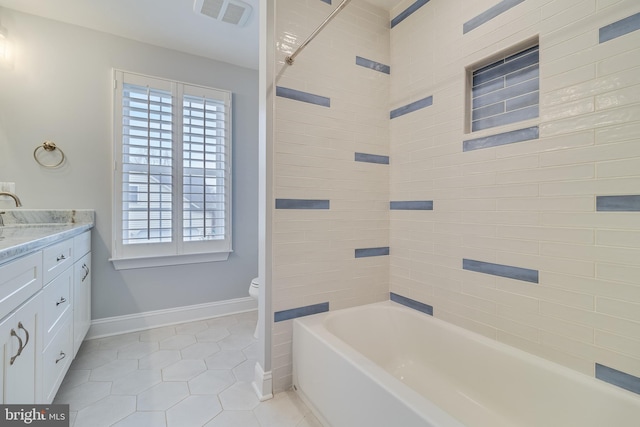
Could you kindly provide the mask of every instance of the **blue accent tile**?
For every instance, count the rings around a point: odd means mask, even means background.
[[[513,59],[507,58],[497,62],[495,67],[488,68],[486,67],[473,72],[473,86],[481,84],[517,71],[539,63],[539,49],[537,45],[536,47],[525,50],[526,54]]]
[[[330,107],[330,98],[325,97],[293,89],[277,86],[276,89],[276,95],[280,97],[286,98],[299,101],[313,104],[326,107]]]
[[[538,139],[539,135],[538,126],[526,128],[512,131],[475,139],[463,141],[463,151],[470,151],[498,146],[530,140]]]
[[[601,28],[599,29],[599,43],[603,43],[629,33],[640,29],[640,12],[623,19]]]
[[[595,366],[595,377],[601,380],[635,393],[640,394],[640,378],[630,374],[596,363]]]
[[[296,318],[315,314],[329,311],[329,302],[322,303],[280,311],[274,313],[274,322],[279,322]]]
[[[332,4],[332,0],[320,0],[330,5]]]
[[[538,117],[539,115],[539,105],[534,105],[536,106],[528,107],[499,115],[476,121],[472,123],[472,131],[477,131],[487,129],[492,127],[501,126],[526,120]]]
[[[433,96],[427,97],[391,111],[390,114],[390,120],[395,118],[415,111],[424,108],[431,106],[433,103]]]
[[[374,61],[364,58],[356,56],[356,65],[371,69],[386,74],[390,74],[390,66]]]
[[[390,209],[393,210],[433,210],[433,201],[390,201]]]
[[[528,269],[524,268],[485,262],[467,259],[463,259],[463,269],[482,273],[519,280],[534,283],[538,283],[539,278],[539,274],[537,270]]]
[[[622,195],[620,196],[596,196],[596,210],[599,211],[622,212],[640,212],[640,195]]]
[[[539,104],[539,91],[530,93],[513,98],[506,101],[506,110],[511,111]]]
[[[275,209],[330,209],[330,200],[322,200],[300,199],[276,199],[275,204]]]
[[[389,156],[378,155],[363,153],[358,153],[356,152],[354,156],[354,160],[358,162],[363,162],[381,164],[389,164]]]
[[[486,95],[477,97],[473,99],[473,109],[474,109],[489,105],[526,94],[538,91],[539,89],[539,79],[532,79],[534,80],[529,80],[522,83],[504,88],[490,93]]]
[[[418,0],[406,9],[394,18],[392,19],[390,25],[392,29],[401,22],[420,8],[429,2],[429,0]]]
[[[472,120],[474,121],[488,117],[503,113],[505,112],[505,104],[502,100],[501,102],[491,105],[484,107],[473,109],[472,114]]]
[[[492,19],[524,1],[525,0],[504,0],[463,24],[463,35],[469,32]]]
[[[433,316],[433,308],[432,306],[400,295],[390,292],[390,300],[429,315]]]
[[[389,247],[379,247],[375,248],[369,248],[355,249],[355,258],[371,257],[378,256],[384,256],[389,255],[390,252]]]

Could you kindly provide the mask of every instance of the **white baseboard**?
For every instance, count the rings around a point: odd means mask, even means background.
[[[85,339],[92,339],[142,330],[176,324],[200,320],[249,311],[257,310],[257,301],[250,297],[229,300],[153,311],[93,320]]]
[[[254,374],[254,381],[252,382],[252,386],[258,397],[260,401],[264,401],[273,398],[273,394],[272,390],[273,388],[272,375],[271,371],[264,372],[262,367],[258,361],[255,365]]]

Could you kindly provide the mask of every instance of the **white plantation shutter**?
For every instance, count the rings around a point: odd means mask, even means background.
[[[225,253],[225,260],[231,248],[231,96],[228,92],[118,71],[115,71],[114,122],[115,126],[114,225],[113,261],[116,268],[131,268],[131,262],[125,267],[117,267],[122,260],[145,259],[145,265],[164,265],[221,259],[203,254]],[[157,264],[149,259],[161,257]]]
[[[172,166],[173,157],[172,142],[172,94],[168,92],[130,84],[124,84],[122,110],[123,121],[122,126],[122,185],[122,241],[124,245],[137,243],[168,242],[172,241],[172,195],[173,191]]]
[[[225,138],[226,140],[227,109],[225,102],[215,99],[185,95],[183,101],[183,241],[189,241],[215,239],[224,239],[226,230],[225,224],[226,216],[226,195],[228,167]]]

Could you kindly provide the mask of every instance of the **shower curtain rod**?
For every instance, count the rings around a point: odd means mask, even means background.
[[[351,1],[349,0],[343,0],[341,4],[337,7],[331,13],[319,27],[299,46],[293,54],[285,58],[285,62],[289,65],[293,65],[296,56],[308,45],[327,24]]]

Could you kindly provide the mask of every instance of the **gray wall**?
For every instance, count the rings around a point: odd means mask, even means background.
[[[251,278],[257,276],[258,154],[258,75],[257,71],[182,53],[6,9],[2,9],[2,23],[16,47],[12,69],[0,68],[0,181],[13,181],[25,208],[87,208],[96,210],[96,227],[93,233],[93,289],[92,306],[94,319],[245,297]],[[233,142],[233,229],[234,251],[226,262],[116,271],[109,261],[111,240],[112,68],[120,69],[224,89],[233,92],[234,111]],[[65,151],[68,161],[61,169],[47,170],[37,165],[32,156],[33,150],[45,140],[52,140]]]

